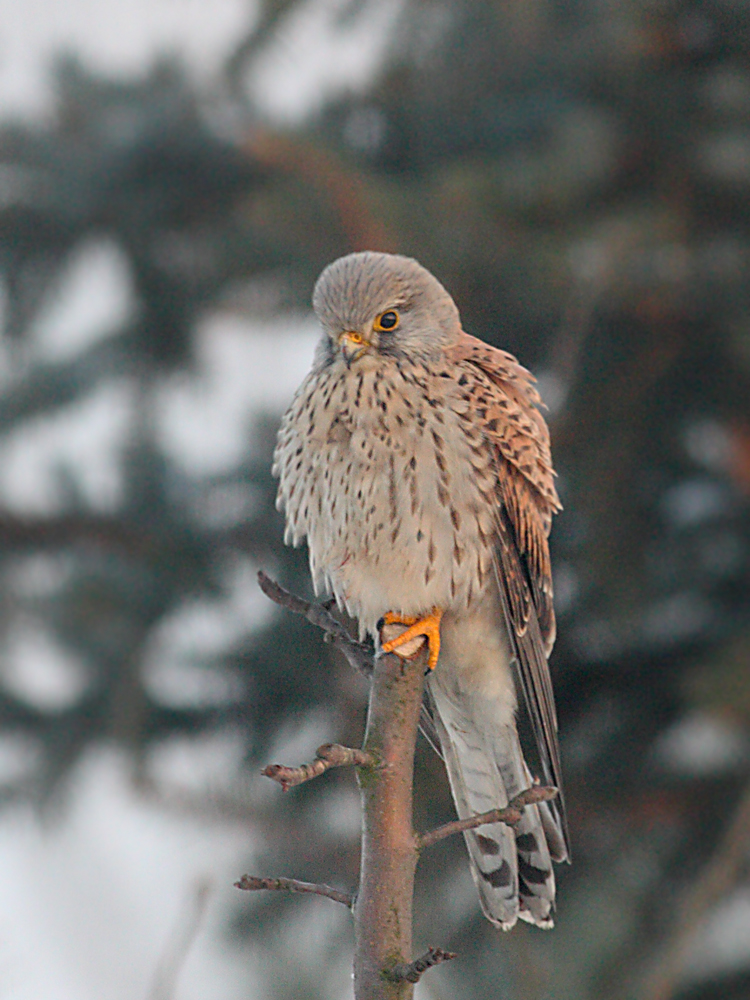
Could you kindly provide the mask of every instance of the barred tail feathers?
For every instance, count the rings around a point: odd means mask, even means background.
[[[499,710],[494,717],[485,700],[480,707],[473,697],[443,690],[441,685],[430,683],[430,691],[435,710],[435,719],[458,816],[464,818],[506,806],[512,798],[531,784],[531,776],[523,758],[514,720],[501,721],[503,713]],[[542,817],[539,806],[526,806],[519,824],[514,827],[501,823],[487,824],[465,833],[471,869],[485,915],[496,925],[506,930],[512,928],[519,917],[540,927],[552,928],[555,884],[545,827],[554,823],[551,813]],[[557,846],[553,835],[553,852]]]

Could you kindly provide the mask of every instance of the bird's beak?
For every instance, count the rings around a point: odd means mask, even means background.
[[[354,331],[344,331],[339,338],[339,343],[342,354],[348,367],[368,350],[370,344],[362,335]]]

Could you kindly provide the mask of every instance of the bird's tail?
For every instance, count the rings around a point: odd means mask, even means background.
[[[471,863],[471,869],[485,915],[496,925],[507,930],[514,926],[518,917],[544,928],[553,927],[555,883],[551,860],[564,860],[566,856],[564,841],[551,811],[545,803],[525,807],[520,823],[514,827],[501,823],[487,824],[464,833]],[[458,815],[463,818],[506,806],[511,799],[533,783],[521,749],[514,719],[504,723],[497,721],[504,713],[487,704],[487,700],[453,692],[449,694],[438,685],[431,683],[429,687],[437,729]]]

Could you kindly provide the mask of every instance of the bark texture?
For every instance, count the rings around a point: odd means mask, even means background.
[[[363,832],[359,891],[354,909],[355,931],[354,979],[356,1000],[411,1000],[414,984],[398,977],[396,968],[412,962],[412,910],[414,877],[418,854],[412,823],[412,791],[414,751],[421,706],[427,655],[423,652],[413,660],[405,661],[393,654],[376,659],[370,698],[364,750],[378,761],[377,766],[358,769],[363,811]]]

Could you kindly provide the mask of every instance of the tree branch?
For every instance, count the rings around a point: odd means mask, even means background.
[[[342,904],[351,910],[354,904],[354,896],[324,884],[315,884],[287,878],[267,878],[252,876],[245,874],[234,884],[238,889],[250,891],[286,891],[296,893],[307,893],[321,896]]]
[[[424,955],[410,963],[397,965],[388,974],[388,978],[397,981],[404,981],[414,984],[418,982],[426,970],[445,961],[449,961],[457,957],[455,953],[430,946]]]
[[[267,765],[261,772],[261,774],[279,783],[283,791],[317,777],[332,767],[353,766],[375,767],[377,762],[374,756],[360,749],[350,748],[337,744],[323,744],[316,752],[316,759],[312,762],[293,768],[278,764]]]
[[[413,758],[421,705],[427,654],[425,649],[411,660],[403,660],[393,653],[376,659],[369,705],[364,748],[382,763],[376,770],[360,769],[357,774],[362,798],[363,827],[359,890],[354,910],[355,928],[354,986],[356,1000],[410,1000],[414,988],[409,980],[392,978],[394,969],[408,964],[412,953],[412,916],[414,877],[418,855],[412,824]]]
[[[420,716],[427,656],[426,647],[409,660],[392,654],[373,657],[369,648],[355,642],[326,609],[288,593],[263,573],[258,573],[260,587],[270,599],[321,628],[355,668],[372,678],[363,759],[378,766],[358,767],[357,776],[362,800],[363,822],[359,888],[352,908],[355,927],[354,983],[356,1000],[412,1000],[414,979],[432,964],[446,960],[448,952],[438,960],[436,948],[412,964],[412,917],[414,878],[418,854],[412,823],[412,796],[414,751]],[[331,889],[285,879],[256,879],[245,876],[238,885],[242,888],[315,892],[342,901],[351,899]],[[325,752],[320,761],[297,769],[273,767],[269,776],[282,783],[308,779],[325,770]],[[356,753],[343,747],[344,755]],[[357,762],[353,756],[344,762]]]
[[[282,172],[306,182],[311,192],[324,191],[336,214],[351,250],[394,250],[398,244],[383,224],[382,214],[373,209],[373,194],[366,176],[347,165],[336,156],[316,145],[256,127],[246,145],[247,152],[256,164],[277,176]]]
[[[513,798],[506,808],[493,810],[466,818],[447,823],[423,835],[416,835],[417,849],[431,846],[441,839],[487,824],[501,822],[514,827],[521,820],[523,809],[528,805],[553,799],[558,795],[558,789],[551,786],[534,785]]]
[[[325,632],[325,641],[330,643],[344,655],[352,667],[368,679],[372,678],[374,659],[373,652],[369,645],[358,642],[351,637],[345,627],[332,616],[322,605],[310,602],[290,593],[266,575],[263,571],[258,571],[259,585],[264,594],[275,603],[307,619],[311,623]]]

